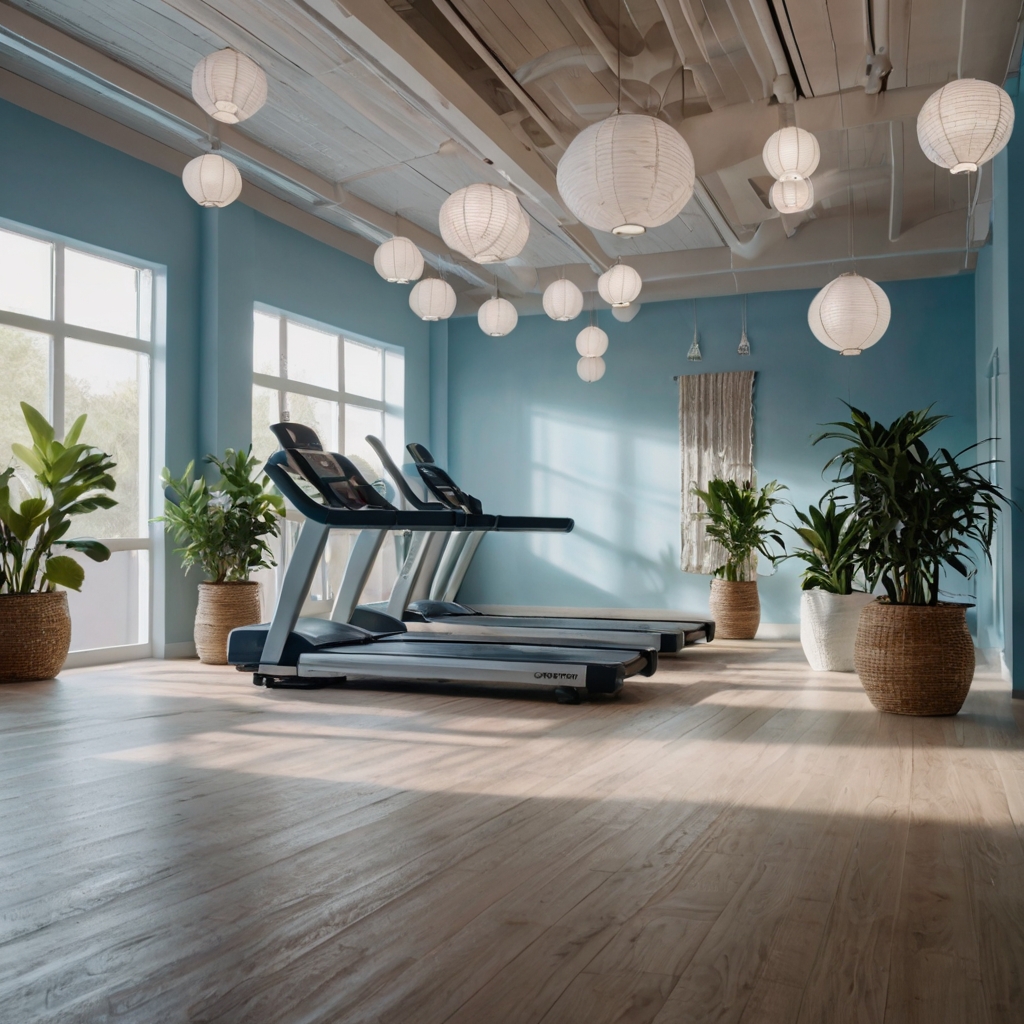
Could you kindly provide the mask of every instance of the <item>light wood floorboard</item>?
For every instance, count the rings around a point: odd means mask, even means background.
[[[628,682],[620,698],[573,707],[540,698],[383,690],[265,691],[234,670],[155,661],[71,671],[52,682],[0,686],[0,1017],[7,1024],[227,1022],[231,1024],[704,1024],[1017,1024],[1024,1019],[1024,711],[992,671],[980,668],[964,711],[954,719],[914,719],[876,714],[853,675],[811,673],[794,642],[717,642],[664,660],[656,677]]]

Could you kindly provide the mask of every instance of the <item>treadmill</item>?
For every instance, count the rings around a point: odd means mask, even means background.
[[[444,509],[401,511],[379,494],[344,456],[324,451],[314,431],[298,424],[286,423],[271,427],[284,446],[269,459],[264,471],[305,519],[285,575],[272,623],[234,629],[229,636],[228,661],[240,670],[252,672],[256,685],[310,688],[330,682],[374,681],[407,684],[465,683],[477,686],[521,687],[552,691],[561,702],[579,703],[584,695],[618,693],[625,679],[636,674],[652,675],[658,665],[656,650],[523,645],[442,640],[426,634],[412,635],[401,621],[375,609],[362,614],[363,626],[347,620],[343,600],[336,603],[330,619],[300,617],[331,529],[379,531],[408,530],[417,535],[432,531],[460,532],[483,529],[571,530],[572,520],[530,517],[499,524],[491,517]]]
[[[478,529],[448,534],[438,530],[409,552],[412,560],[419,554],[427,578],[435,581],[427,594],[424,587],[397,585],[386,610],[406,622],[411,631],[460,637],[466,634],[489,635],[497,639],[546,636],[572,642],[609,642],[625,646],[654,644],[662,655],[679,653],[685,646],[701,641],[710,642],[714,636],[714,622],[708,619],[688,621],[557,616],[499,615],[483,614],[452,600],[452,591],[439,597],[437,581],[450,588],[453,577],[461,580],[482,537],[490,531],[484,524]],[[426,447],[414,443],[406,446],[427,489],[438,501],[424,501],[415,493],[381,441],[372,435],[366,438],[408,504],[423,511],[445,509],[462,512],[482,524],[485,518],[480,500],[464,492],[446,472],[435,464]],[[494,516],[496,524],[511,520],[507,517]]]

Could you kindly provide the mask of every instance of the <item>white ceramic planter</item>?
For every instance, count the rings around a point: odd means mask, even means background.
[[[814,671],[854,672],[854,648],[861,609],[875,598],[870,594],[857,592],[847,595],[831,594],[816,588],[801,592],[800,638],[805,655]]]

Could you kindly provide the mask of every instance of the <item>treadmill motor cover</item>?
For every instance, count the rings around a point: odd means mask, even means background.
[[[297,665],[300,655],[340,646],[353,646],[370,643],[382,636],[393,635],[403,630],[396,630],[385,633],[369,631],[354,625],[315,618],[300,618],[285,644],[284,652],[279,664],[287,666]],[[234,628],[228,637],[228,663],[243,669],[254,669],[260,664],[263,650],[270,627],[268,623]]]

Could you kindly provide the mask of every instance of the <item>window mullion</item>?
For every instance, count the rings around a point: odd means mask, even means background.
[[[279,314],[279,373],[283,381],[287,378],[287,319]],[[291,420],[285,390],[278,390],[279,422],[286,422]]]
[[[57,242],[54,245],[54,279],[53,310],[55,326],[52,343],[51,387],[52,419],[55,435],[59,439],[63,439],[65,432],[65,379],[64,294],[65,249],[63,243]]]
[[[338,399],[337,403],[338,415],[337,435],[339,440],[339,452],[346,453],[345,420],[345,408],[346,404],[345,393],[345,354],[344,339],[340,334],[337,338],[338,352],[338,378],[337,382],[338,392]]]

